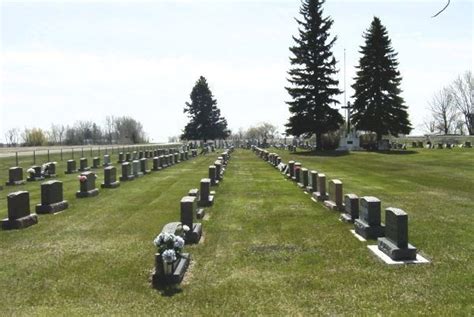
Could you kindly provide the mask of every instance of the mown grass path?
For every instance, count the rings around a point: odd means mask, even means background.
[[[352,157],[328,158],[302,156],[281,152],[285,159],[299,158],[304,166],[322,170],[331,178],[341,177],[346,188],[359,194],[380,196],[384,203],[403,208],[410,214],[410,241],[434,262],[430,265],[388,267],[377,260],[366,247],[349,233],[351,226],[338,221],[338,215],[313,202],[292,182],[285,180],[279,172],[249,151],[237,150],[233,155],[222,183],[217,189],[215,205],[207,210],[209,219],[204,220],[204,242],[185,249],[192,254],[193,263],[179,292],[169,297],[151,288],[148,279],[153,263],[153,239],[165,223],[179,219],[179,200],[207,174],[207,167],[218,156],[211,154],[127,184],[117,190],[101,191],[99,197],[78,201],[72,197],[78,186],[76,177],[60,176],[65,182],[66,195],[72,205],[68,211],[55,216],[41,216],[39,224],[26,230],[13,232],[0,232],[0,296],[6,304],[1,314],[38,315],[272,315],[420,315],[468,315],[473,313],[473,281],[472,252],[473,232],[468,228],[473,219],[470,191],[474,172],[472,167],[463,168],[473,159],[472,155],[431,157],[411,156],[379,156],[373,153],[358,153]],[[29,184],[25,187],[32,190],[32,203],[38,200],[39,184]],[[0,202],[0,215],[6,215],[6,203],[3,196]],[[455,184],[446,175],[459,175]]]

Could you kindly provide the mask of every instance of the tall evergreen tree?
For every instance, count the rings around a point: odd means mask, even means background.
[[[330,39],[329,31],[334,21],[329,17],[323,18],[323,8],[324,0],[302,0],[300,11],[302,19],[296,19],[299,26],[299,38],[293,37],[296,45],[289,48],[294,56],[289,58],[293,67],[288,72],[290,76],[288,80],[292,86],[286,88],[293,100],[287,102],[291,116],[286,126],[286,132],[291,135],[308,137],[312,135],[316,136],[317,148],[322,149],[322,134],[337,130],[344,121],[338,110],[331,107],[331,105],[340,103],[334,97],[342,92],[338,89],[338,81],[332,78],[337,72],[335,59],[331,51],[337,37]]]
[[[398,62],[396,58],[398,54],[393,49],[386,29],[381,23],[379,18],[375,17],[369,29],[364,33],[365,45],[361,47],[361,57],[356,75],[355,82],[352,86],[355,91],[351,120],[356,129],[361,130],[375,132],[377,135],[377,140],[381,140],[383,135],[390,134],[396,136],[400,133],[407,134],[412,130],[404,100],[400,95],[402,91],[399,87],[402,79],[399,71],[397,70]]]
[[[186,102],[184,113],[187,113],[190,121],[185,127],[181,138],[188,140],[203,140],[224,139],[230,135],[230,132],[227,128],[227,122],[225,118],[220,116],[220,111],[217,107],[217,102],[214,98],[206,80],[202,75],[194,86],[190,95],[191,102]]]

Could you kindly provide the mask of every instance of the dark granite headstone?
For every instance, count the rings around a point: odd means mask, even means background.
[[[8,218],[3,219],[1,223],[3,230],[19,229],[23,229],[35,224],[39,221],[36,214],[30,214],[30,205],[29,192],[25,191],[19,191],[11,193],[7,196],[8,214]]]
[[[301,163],[297,162],[295,162],[294,166],[294,170],[292,180],[296,182],[296,183],[300,183],[301,174]]]
[[[132,175],[131,170],[131,166],[129,162],[124,162],[126,163],[122,163],[122,168],[121,166],[122,174],[120,178],[120,181],[129,181],[134,180],[135,177]]]
[[[118,163],[120,164],[124,162],[125,160],[124,153],[122,152],[119,153]]]
[[[46,178],[53,178],[57,176],[56,173],[56,162],[49,162],[43,165],[44,172],[43,170],[43,176]]]
[[[143,158],[141,159],[140,160],[140,172],[144,175],[149,174],[151,172],[148,168],[148,160],[147,158]]]
[[[34,173],[32,173],[28,174],[27,181],[39,181],[44,180],[44,176],[42,172],[42,167],[40,166],[33,166],[30,168],[34,170]]]
[[[103,157],[103,163],[104,161],[103,166],[105,167],[110,166],[111,162],[110,161],[110,156],[107,154],[106,153]]]
[[[56,213],[64,210],[68,208],[68,202],[63,199],[63,182],[56,180],[48,181],[41,184],[41,204],[36,205],[36,212],[39,214]]]
[[[90,172],[84,172],[80,174],[80,190],[76,192],[76,197],[79,198],[93,197],[98,195],[99,191],[96,187],[95,183],[96,179],[96,174],[92,172],[88,171]],[[85,181],[81,181],[81,177],[86,177]]]
[[[359,218],[355,220],[354,224],[356,233],[365,238],[366,239],[376,239],[384,236],[385,232],[385,228],[381,223],[381,203],[379,199],[374,197],[367,196],[360,199]]]
[[[77,172],[76,165],[76,161],[74,160],[68,160],[67,163],[67,171],[66,169],[65,174],[72,174]]]
[[[101,184],[101,188],[116,188],[120,186],[120,182],[117,181],[117,171],[115,167],[113,166],[109,166],[104,168],[104,183]]]
[[[301,189],[306,190],[307,187],[309,183],[309,179],[308,170],[307,168],[301,168],[300,171],[300,181],[298,184],[298,185]]]
[[[214,201],[214,195],[211,194],[210,188],[211,184],[211,180],[208,178],[206,178],[201,180],[200,187],[200,198],[199,203],[198,201],[199,206],[205,207],[212,206]]]
[[[88,162],[87,158],[81,158],[80,161],[80,166],[79,171],[82,172],[88,171],[91,169],[88,166]]]
[[[132,163],[132,173],[135,178],[142,177],[143,175],[143,174],[140,170],[140,161],[136,160],[135,159]]]
[[[92,168],[96,169],[100,167],[100,158],[98,157],[94,157],[93,160],[93,164]]]
[[[395,208],[387,208],[385,211],[385,219],[386,223],[385,232],[385,237],[378,238],[378,248],[390,257],[393,261],[412,260],[416,260],[417,249],[408,243],[408,215],[403,210]]]
[[[127,162],[131,162],[132,160],[132,158],[131,153],[127,152],[125,155],[125,161]]]
[[[341,220],[345,221],[346,222],[353,223],[359,216],[359,197],[355,194],[346,194],[344,197],[344,211],[345,211],[341,216]]]
[[[307,192],[312,193],[317,191],[317,180],[318,172],[313,170],[309,173],[309,184],[306,188]]]
[[[153,160],[153,166],[152,170],[154,171],[158,171],[162,169],[161,164],[161,157],[154,157]]]
[[[289,173],[287,175],[288,178],[292,179],[294,176],[294,169],[295,161],[289,161],[288,163],[289,169]]]
[[[211,186],[215,186],[219,183],[216,178],[216,166],[214,165],[210,165],[208,169],[208,177],[211,181]]]
[[[25,180],[23,180],[23,169],[20,167],[13,167],[9,169],[9,179],[6,183],[7,186],[21,185],[25,184]]]
[[[219,182],[223,180],[222,173],[222,166],[220,162],[221,161],[216,160],[214,163],[214,165],[216,169],[216,181],[220,181]]]
[[[202,233],[202,225],[199,223],[194,223],[193,218],[196,212],[196,197],[184,196],[180,202],[181,210],[181,223],[188,226],[191,229],[186,233],[185,238],[186,243],[194,244],[192,243],[198,243],[201,237]]]

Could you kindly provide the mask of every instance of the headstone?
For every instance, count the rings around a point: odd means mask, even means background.
[[[140,172],[144,175],[149,174],[151,172],[148,168],[148,159],[146,158],[142,158],[140,161]]]
[[[80,174],[79,178],[80,186],[80,190],[76,192],[76,197],[79,198],[93,197],[98,195],[99,191],[96,187],[95,183],[96,179],[96,174],[92,172],[88,171],[89,172],[84,172]]]
[[[309,179],[308,170],[307,168],[301,168],[300,171],[300,181],[298,184],[298,185],[301,189],[306,190],[307,187],[309,183]]]
[[[125,158],[126,162],[131,162],[132,160],[132,158],[131,153],[127,152],[125,157],[127,158]]]
[[[138,152],[137,151],[133,151],[132,154],[132,158],[133,160],[137,160],[138,158]]]
[[[470,141],[466,141],[465,143],[465,147],[468,148],[472,148],[472,145]]]
[[[328,195],[326,191],[326,178],[325,174],[319,173],[318,172],[317,179],[317,190],[315,193],[314,191],[312,197],[318,201],[324,202],[323,201],[327,200],[328,196]]]
[[[126,163],[122,163],[122,168],[121,166],[122,172],[122,174],[120,178],[120,181],[129,181],[134,180],[135,177],[132,175],[131,170],[131,166],[129,162],[124,162]]]
[[[123,152],[120,152],[119,155],[118,163],[120,164],[124,162],[125,161],[124,154]]]
[[[202,233],[202,225],[199,223],[193,223],[193,219],[196,212],[196,197],[184,196],[180,202],[181,210],[181,224],[186,225],[191,229],[185,234],[185,241],[189,244],[198,243],[201,237]]]
[[[143,157],[144,159],[144,152],[142,151],[137,152],[139,153],[138,158],[140,161]]]
[[[135,178],[142,177],[143,175],[143,174],[140,169],[140,161],[138,160],[134,160],[132,163],[132,173]]]
[[[29,181],[39,181],[44,180],[44,177],[42,171],[42,167],[40,166],[33,166],[28,170],[33,170],[33,172],[31,173],[27,173],[29,174],[26,180]]]
[[[41,204],[36,205],[36,213],[40,214],[55,213],[62,211],[68,208],[68,202],[63,199],[63,182],[56,180],[51,180],[53,181],[48,181],[41,184]]]
[[[292,179],[294,181],[297,183],[300,183],[301,173],[300,175],[301,169],[301,163],[297,162],[295,162],[294,167],[294,171]]]
[[[344,197],[344,210],[345,212],[341,214],[341,220],[346,222],[353,223],[359,216],[359,197],[355,194],[346,194]]]
[[[215,161],[214,165],[216,169],[216,181],[220,181],[219,182],[223,180],[222,173],[222,166],[220,162],[221,161]]]
[[[355,228],[355,232],[366,239],[376,239],[384,236],[385,232],[385,228],[381,223],[381,203],[379,199],[375,197],[365,196],[360,199],[359,218],[355,220],[354,224]]]
[[[403,210],[395,208],[387,208],[385,211],[385,237],[378,238],[378,249],[388,255],[393,261],[416,260],[417,250],[415,247],[408,243],[408,215]]]
[[[219,184],[219,182],[216,178],[216,166],[214,165],[210,165],[208,169],[208,177],[211,181],[211,186],[215,186]]]
[[[82,172],[88,171],[91,169],[88,166],[88,162],[87,158],[81,158],[80,161],[80,166],[79,171]]]
[[[100,158],[98,157],[94,157],[93,160],[93,164],[92,168],[94,169],[98,169],[100,166]]]
[[[103,166],[105,167],[110,166],[111,162],[110,161],[110,156],[107,154],[106,153],[103,157],[103,162],[104,160]]]
[[[49,162],[43,165],[44,169],[43,174],[45,178],[53,178],[57,176],[56,173],[56,162]]]
[[[9,179],[7,183],[6,181],[6,185],[9,186],[21,185],[25,184],[25,180],[23,180],[23,169],[20,167],[11,167],[9,170]]]
[[[325,201],[324,204],[326,207],[332,210],[339,211],[343,211],[344,208],[343,203],[343,183],[339,180],[336,179],[334,180],[329,181],[329,200]]]
[[[294,176],[294,169],[295,161],[289,161],[288,163],[289,169],[289,173],[287,175],[288,178],[292,179]]]
[[[65,174],[72,174],[77,172],[76,165],[76,161],[74,160],[68,160],[67,163],[67,171],[66,169]]]
[[[104,183],[101,184],[101,188],[116,188],[120,186],[120,182],[117,181],[117,171],[115,167],[113,166],[109,166],[104,168]]]
[[[419,148],[423,148],[424,146],[423,142],[422,141],[418,141],[417,143],[417,147]]]
[[[7,196],[8,214],[8,218],[3,219],[1,222],[3,230],[19,229],[23,229],[35,224],[39,221],[36,214],[30,214],[30,205],[29,192],[25,191],[19,191],[11,193]]]
[[[156,155],[153,159],[153,166],[152,170],[154,171],[158,171],[162,169],[161,164],[161,157],[156,157]]]
[[[214,197],[213,193],[210,192],[211,180],[208,178],[204,178],[206,179],[201,179],[200,188],[200,196],[199,203],[198,201],[199,206],[206,207],[212,206],[214,201]]]
[[[309,184],[306,188],[307,192],[312,193],[317,191],[317,180],[318,172],[313,170],[309,173]]]

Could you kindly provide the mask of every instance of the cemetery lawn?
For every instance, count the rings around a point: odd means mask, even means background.
[[[122,185],[118,190],[101,190],[98,197],[79,200],[74,197],[78,184],[76,175],[64,175],[65,162],[60,162],[57,170],[71,208],[57,215],[40,216],[38,225],[19,231],[0,231],[0,296],[3,302],[2,315],[125,315],[376,315],[473,315],[474,255],[474,199],[474,150],[465,149],[443,150],[420,150],[413,154],[356,153],[343,156],[317,155],[301,152],[295,154],[272,148],[286,160],[295,159],[305,167],[324,172],[328,179],[338,178],[344,182],[344,191],[381,198],[383,208],[391,206],[404,209],[408,213],[410,242],[433,263],[425,265],[385,266],[366,247],[374,241],[360,242],[348,231],[353,226],[338,221],[338,215],[315,203],[292,182],[288,181],[275,169],[255,156],[251,151],[241,150],[234,152],[222,183],[216,190],[215,205],[207,210],[207,219],[203,220],[203,243],[185,248],[194,260],[178,293],[164,294],[150,287],[149,279],[154,259],[153,239],[166,223],[179,220],[179,200],[192,188],[198,187],[200,179],[207,176],[207,168],[219,155],[212,153]],[[40,200],[39,182],[14,188],[6,187],[0,192],[0,217],[6,217],[6,193],[20,189],[30,190],[31,208]],[[11,165],[11,159],[1,159],[0,164],[2,171]],[[97,184],[101,184],[103,176],[100,170]]]

